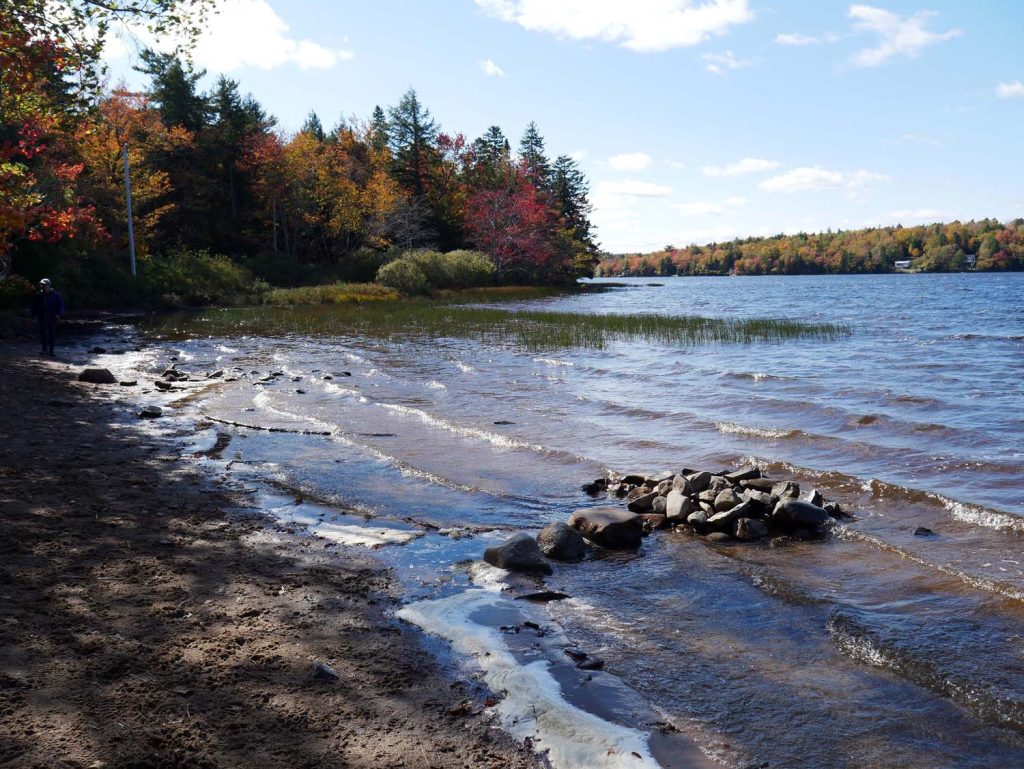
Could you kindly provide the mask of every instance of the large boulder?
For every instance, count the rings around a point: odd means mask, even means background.
[[[512,571],[539,574],[552,574],[552,568],[541,551],[536,540],[526,533],[517,533],[504,543],[493,547],[487,548],[484,554],[484,560],[494,566]]]
[[[547,526],[538,533],[536,541],[542,553],[552,559],[564,561],[575,561],[583,558],[586,550],[586,544],[579,532],[563,522],[555,522]]]
[[[724,476],[729,483],[737,484],[743,481],[758,478],[762,475],[760,471],[756,466],[747,466],[739,470],[728,473]]]
[[[640,516],[618,508],[606,507],[594,507],[577,510],[571,515],[568,523],[586,539],[600,546],[611,549],[631,549],[640,547],[643,530]]]
[[[721,491],[715,498],[713,504],[717,513],[732,509],[743,501],[737,492],[733,488],[728,488]]]
[[[822,508],[801,500],[790,498],[782,498],[777,504],[772,514],[772,523],[790,529],[814,529],[823,525],[830,519],[828,513]]]
[[[684,494],[689,496],[695,492],[689,480],[684,475],[676,475],[672,480],[671,489],[680,491]]]
[[[652,507],[652,513],[661,515],[665,515],[667,511],[667,501],[665,496],[658,496],[653,500]]]
[[[685,520],[689,514],[698,509],[698,505],[681,491],[677,489],[670,492],[665,499],[665,514],[670,521]]]
[[[760,477],[758,478],[752,478],[741,481],[740,484],[743,488],[755,490],[771,494],[775,482],[768,478]]]
[[[702,471],[687,476],[686,480],[689,482],[691,493],[699,494],[707,489],[711,482],[712,476],[710,472]]]
[[[78,381],[96,384],[117,384],[118,381],[112,373],[107,368],[86,368],[78,375]]]
[[[741,503],[728,508],[724,510],[716,511],[714,515],[708,517],[707,525],[712,528],[725,530],[731,528],[733,523],[741,518],[753,516],[753,504],[748,499]]]

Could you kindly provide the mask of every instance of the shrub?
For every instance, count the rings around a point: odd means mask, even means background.
[[[479,287],[493,283],[495,268],[489,257],[481,252],[465,250],[459,250],[446,253],[423,249],[418,249],[405,252],[396,260],[387,265],[378,272],[378,282],[398,288],[405,293],[412,293],[384,280],[394,280],[391,276],[394,271],[407,271],[411,267],[416,268],[426,282],[426,290]],[[393,267],[400,264],[409,266],[409,267]],[[423,289],[415,292],[422,293]]]
[[[4,279],[0,279],[0,308],[7,309],[24,309],[29,306],[34,292],[34,287],[27,279],[17,275],[11,275]]]
[[[488,255],[479,251],[465,250],[450,251],[445,256],[451,264],[452,283],[446,287],[457,288],[467,288],[493,285],[495,276],[495,268],[494,264]]]
[[[430,287],[429,281],[420,268],[413,261],[403,258],[381,267],[377,274],[377,281],[382,284],[393,288],[406,295],[424,294],[429,291]]]
[[[211,254],[205,250],[192,250],[180,248],[162,256],[144,256],[139,261],[140,289],[167,306],[195,306],[228,303],[250,295],[263,293],[268,287],[266,283],[255,280],[249,272],[224,255]]]

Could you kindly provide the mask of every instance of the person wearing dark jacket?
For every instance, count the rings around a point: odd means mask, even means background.
[[[59,293],[53,290],[50,279],[45,278],[40,281],[40,291],[34,296],[31,309],[33,317],[38,319],[41,343],[41,354],[53,356],[57,323],[58,319],[63,317],[65,309],[63,301]]]

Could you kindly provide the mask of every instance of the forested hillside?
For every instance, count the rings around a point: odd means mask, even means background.
[[[142,276],[170,283],[197,265],[240,281],[251,275],[279,285],[321,279],[372,280],[381,266],[405,250],[427,246],[443,251],[472,248],[493,259],[496,283],[561,283],[592,271],[598,246],[589,218],[588,183],[574,160],[564,154],[550,160],[542,134],[531,122],[515,147],[497,125],[475,140],[442,129],[413,89],[365,118],[345,116],[327,127],[313,111],[299,132],[281,131],[273,117],[235,81],[221,76],[206,90],[204,76],[178,55],[144,51],[140,67],[150,83],[143,93],[100,87],[95,69],[99,51],[78,45],[41,0],[5,7],[0,20],[0,274],[6,294],[24,290],[24,280],[47,274],[98,299],[130,288],[122,153],[126,146],[134,200],[134,234]],[[102,14],[106,4],[87,3],[83,6]],[[70,31],[82,33],[84,21]]]
[[[701,275],[734,273],[751,275],[772,274],[875,273],[896,271],[898,262],[909,261],[909,269],[925,271],[992,270],[1024,270],[1024,219],[1017,219],[1004,225],[992,218],[964,223],[957,222],[909,227],[894,227],[742,239],[727,242],[681,248],[670,245],[655,253],[606,256],[599,264],[598,273],[605,276]]]

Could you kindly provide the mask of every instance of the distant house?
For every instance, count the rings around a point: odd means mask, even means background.
[[[897,260],[894,264],[895,269],[902,270],[910,269],[911,263],[912,260]]]

